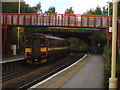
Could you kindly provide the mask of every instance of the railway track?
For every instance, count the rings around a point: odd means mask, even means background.
[[[3,88],[14,88],[18,90],[24,90],[41,81],[47,78],[61,70],[67,67],[79,59],[84,55],[82,54],[83,55],[77,54],[73,54],[69,55],[69,56],[65,58],[60,60],[53,63],[51,63],[47,65],[42,66],[38,68],[37,69],[27,73],[23,75],[18,76],[20,77],[13,78],[3,82]]]
[[[3,82],[13,78],[18,77],[25,74],[30,72],[36,69],[37,68],[35,68],[28,66],[22,66],[22,67],[15,69],[11,71],[4,72],[0,78],[0,82]]]

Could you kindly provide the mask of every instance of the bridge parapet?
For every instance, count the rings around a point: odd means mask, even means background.
[[[112,26],[112,16],[102,15],[88,15],[72,14],[41,14],[25,13],[19,13],[21,14],[15,13],[3,13],[1,14],[0,15],[0,22],[2,25],[17,26],[24,26],[22,27],[27,26],[49,26],[66,27],[74,27],[85,28],[83,27],[88,28],[106,28]],[[118,19],[120,19],[119,17]]]

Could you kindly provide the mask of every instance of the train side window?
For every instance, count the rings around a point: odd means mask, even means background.
[[[54,44],[53,40],[50,40],[49,43],[50,47],[54,47]]]

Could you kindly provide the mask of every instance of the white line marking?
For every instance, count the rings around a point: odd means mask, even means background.
[[[0,62],[1,63],[5,63],[12,62],[25,59],[26,58],[20,58],[16,59],[7,61],[4,61]]]
[[[86,53],[82,58],[77,61],[68,67],[64,69],[53,75],[44,80],[39,83],[35,85],[34,85],[27,90],[29,90],[33,88],[36,88],[42,84],[53,78],[59,74],[67,70],[82,60],[83,60],[83,57],[84,59],[87,55]]]

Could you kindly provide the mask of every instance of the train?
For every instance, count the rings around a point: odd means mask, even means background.
[[[25,45],[25,51],[26,63],[35,65],[36,64],[50,63],[51,62],[60,57],[62,57],[66,55],[68,55],[69,51],[69,45],[68,41],[62,38],[53,36],[40,33],[33,33],[31,34],[26,36]]]

